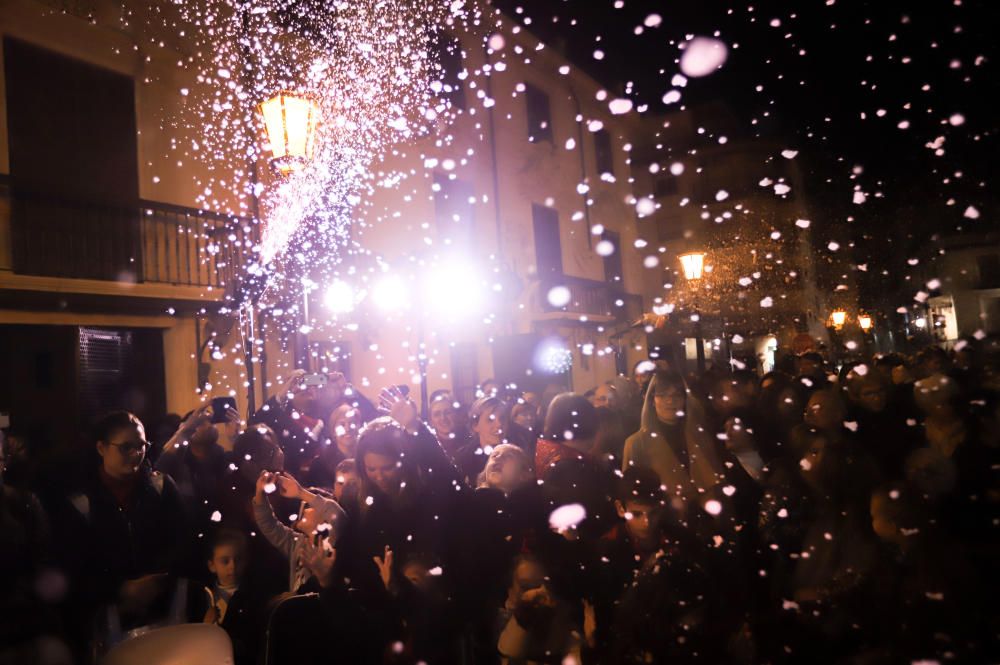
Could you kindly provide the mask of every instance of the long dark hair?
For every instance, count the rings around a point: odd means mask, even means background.
[[[405,455],[407,432],[391,418],[386,416],[374,419],[363,427],[359,435],[357,451],[355,456],[362,497],[372,496],[380,491],[367,475],[364,459],[366,454],[372,453],[398,460],[402,471],[402,480],[405,484],[404,490],[416,491],[419,481],[417,470],[411,458]]]

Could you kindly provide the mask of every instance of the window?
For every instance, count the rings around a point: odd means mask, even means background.
[[[603,261],[605,280],[609,283],[619,287],[623,287],[623,276],[622,259],[620,249],[620,233],[611,231],[605,231],[602,235],[602,240],[610,242],[613,246],[613,252],[609,255],[603,257]]]
[[[553,142],[553,137],[549,96],[538,88],[530,84],[525,84],[525,96],[527,115],[527,123],[528,141],[533,142],[546,141]]]
[[[463,80],[460,77],[463,71],[463,60],[460,40],[445,33],[440,33],[435,41],[436,65],[438,69],[437,80],[431,83],[432,90],[437,96],[448,100],[453,108],[462,109],[466,108]]]
[[[659,178],[655,181],[654,190],[654,196],[658,198],[678,195],[677,179],[673,176]]]
[[[1000,255],[994,254],[976,256],[979,275],[979,281],[978,288],[982,289],[995,288],[1000,287]]]
[[[594,132],[594,143],[596,164],[598,173],[602,175],[606,173],[614,175],[614,158],[610,133],[604,129]]]
[[[457,179],[450,179],[446,174],[434,173],[434,197],[437,232],[446,243],[463,245],[471,241],[474,226],[472,198],[474,189],[470,183]]]
[[[532,209],[537,273],[541,278],[563,275],[561,245],[558,212],[545,206],[533,204]]]

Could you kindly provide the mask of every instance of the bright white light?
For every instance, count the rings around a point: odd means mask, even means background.
[[[550,374],[563,374],[572,367],[573,357],[572,352],[559,337],[553,337],[542,342],[538,347],[534,356],[534,365],[537,370]]]
[[[481,271],[469,261],[455,257],[447,257],[430,266],[425,272],[423,282],[424,296],[423,300],[425,308],[440,320],[451,323],[476,318],[482,313],[488,288]]]
[[[598,255],[604,257],[608,257],[614,254],[615,250],[614,244],[608,240],[602,240],[596,244],[595,250]]]
[[[401,278],[395,275],[386,275],[380,281],[376,283],[372,291],[372,298],[375,306],[384,311],[391,312],[397,311],[403,308],[409,301],[408,295],[406,287]]]
[[[334,280],[327,289],[324,298],[324,302],[327,308],[332,312],[338,314],[350,313],[354,309],[355,301],[355,294],[353,288],[347,283],[341,280]]]
[[[925,328],[927,324],[927,320],[922,317],[915,319],[914,324],[915,324],[917,328],[921,329]]]

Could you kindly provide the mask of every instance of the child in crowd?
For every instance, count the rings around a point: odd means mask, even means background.
[[[261,612],[265,606],[266,596],[255,594],[246,576],[248,545],[246,537],[239,530],[221,529],[214,537],[207,552],[207,567],[212,576],[212,582],[201,589],[200,595],[195,596],[189,605],[190,621],[218,625],[226,631],[233,645],[234,661],[237,665],[254,663],[257,646],[257,636],[261,622]]]
[[[332,497],[316,489],[305,489],[290,475],[283,473],[279,474],[263,471],[257,480],[253,506],[255,520],[263,535],[272,545],[286,556],[289,562],[289,583],[287,591],[300,594],[303,586],[312,576],[304,564],[304,551],[306,540],[318,533],[329,532],[331,546],[337,542],[337,537],[346,520],[344,511]],[[300,500],[300,509],[293,519],[293,528],[283,525],[275,515],[266,495],[276,491],[283,497]]]

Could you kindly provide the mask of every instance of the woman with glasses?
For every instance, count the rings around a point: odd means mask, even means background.
[[[70,594],[68,600],[75,620],[70,624],[81,628],[78,645],[93,654],[101,652],[136,629],[163,623],[184,606],[174,601],[185,596],[177,591],[177,574],[184,563],[189,541],[181,499],[175,484],[168,476],[152,470],[145,456],[149,448],[142,423],[133,413],[118,411],[104,416],[95,426],[93,440],[99,461],[95,468],[86,470],[82,491],[72,495],[56,520],[56,550],[65,554],[65,565],[70,574]]]

